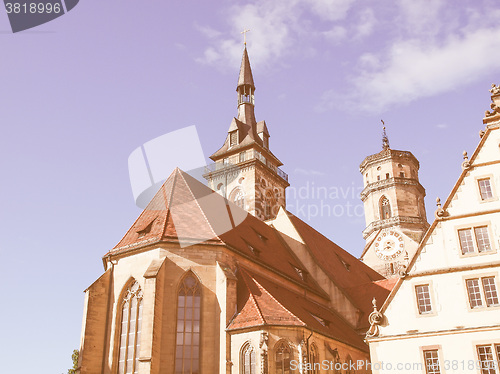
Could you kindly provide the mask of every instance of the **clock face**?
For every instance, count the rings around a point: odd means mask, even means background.
[[[377,237],[375,244],[375,252],[378,257],[386,261],[390,261],[396,259],[403,253],[404,249],[404,240],[402,234],[396,231],[392,230],[384,231]]]

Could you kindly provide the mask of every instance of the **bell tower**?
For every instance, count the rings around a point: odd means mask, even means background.
[[[366,241],[365,249],[361,257],[361,260],[383,275],[390,276],[397,274],[406,266],[406,262],[413,256],[423,235],[429,226],[427,222],[424,202],[425,190],[420,183],[418,175],[419,163],[415,156],[410,152],[391,149],[385,127],[383,127],[382,142],[382,152],[366,157],[360,165],[360,171],[363,176],[364,188],[360,195],[364,205],[366,227],[363,231],[363,237]]]
[[[266,220],[275,218],[280,206],[286,206],[285,189],[289,186],[288,175],[279,168],[283,163],[271,152],[269,145],[269,132],[265,121],[257,122],[254,114],[255,104],[254,98],[255,86],[247,50],[245,44],[236,91],[237,95],[237,116],[232,119],[225,141],[222,147],[210,157],[215,163],[207,167],[207,171],[204,175],[208,182],[209,187],[258,218]]]

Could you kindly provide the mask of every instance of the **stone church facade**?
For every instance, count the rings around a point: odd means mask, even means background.
[[[391,149],[385,133],[382,152],[367,157],[360,166],[365,188],[362,193],[367,226],[363,233],[367,243],[360,261],[285,209],[288,176],[279,168],[283,165],[271,151],[267,123],[255,119],[255,86],[247,51],[245,46],[237,87],[237,116],[232,119],[223,146],[210,157],[215,163],[205,168],[205,185],[180,169],[174,170],[145,209],[114,248],[103,256],[104,273],[86,290],[78,373],[207,374],[371,373],[370,360],[394,356],[394,341],[408,334],[407,321],[389,306],[400,298],[404,304],[405,281],[413,287],[412,275],[416,265],[424,275],[435,270],[423,260],[431,234],[450,220],[451,205],[461,206],[450,197],[440,210],[444,212],[428,231],[424,202],[425,191],[418,181],[419,162],[410,152]],[[495,278],[488,291],[498,282],[495,271],[483,264],[498,254],[491,256],[464,256],[483,271],[477,279]],[[495,168],[499,158],[492,152],[483,162],[490,172],[469,178],[476,181],[490,176],[493,185],[500,185]],[[491,249],[499,246],[494,225],[488,225]],[[472,209],[491,210],[497,200],[495,191],[493,200]],[[488,134],[498,125],[496,112],[491,112]],[[476,168],[477,151],[468,161],[469,173]],[[457,264],[444,262],[438,273],[442,275]],[[490,343],[490,349],[497,349],[496,343]],[[384,341],[385,328],[390,331]],[[498,312],[487,315],[494,319]]]

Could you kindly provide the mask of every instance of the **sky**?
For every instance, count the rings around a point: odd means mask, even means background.
[[[362,182],[358,166],[366,156],[381,151],[381,119],[386,125],[392,149],[411,151],[420,161],[420,181],[427,191],[426,204],[429,223],[433,220],[436,196],[446,199],[461,170],[462,151],[472,153],[478,143],[485,110],[489,110],[491,83],[500,83],[500,7],[495,0],[390,0],[377,2],[360,0],[154,1],[82,1],[69,13],[37,28],[12,34],[5,10],[0,10],[0,162],[2,172],[0,222],[0,273],[4,281],[1,300],[2,339],[0,343],[1,373],[64,373],[71,365],[71,351],[79,347],[85,289],[103,272],[101,257],[119,241],[141,212],[134,202],[128,171],[128,156],[139,146],[166,133],[195,125],[206,157],[221,147],[236,109],[236,85],[243,47],[242,30],[247,29],[248,51],[254,75],[257,120],[265,120],[269,129],[271,151],[284,163],[283,170],[289,174],[288,209],[354,255],[360,256],[364,243],[361,233],[365,226],[359,194]],[[328,197],[316,194],[327,189]]]

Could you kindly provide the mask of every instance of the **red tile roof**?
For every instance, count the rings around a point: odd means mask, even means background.
[[[360,317],[358,329],[368,327],[368,315],[373,311],[372,300],[374,296],[377,300],[379,306],[381,306],[396,283],[397,278],[387,279],[344,250],[301,220],[289,212],[288,216],[301,237],[310,250],[311,255],[316,259],[316,263],[325,271],[335,284],[339,286],[350,299],[363,313]]]
[[[396,284],[399,278],[393,277],[394,278],[385,279],[354,286],[350,288],[346,289],[346,291],[352,299],[364,313],[360,321],[359,328],[365,328],[369,327],[368,316],[373,310],[372,299],[376,298],[378,308],[380,309],[386,299]]]
[[[309,249],[312,256],[316,259],[316,263],[320,265],[333,281],[344,290],[359,285],[378,280],[386,279],[384,277],[372,269],[304,222],[292,214],[288,213],[290,219],[299,234]]]
[[[154,243],[163,242],[208,243],[223,245],[257,263],[276,271],[321,296],[328,298],[327,294],[309,277],[302,278],[296,270],[305,268],[282,240],[276,230],[224,198],[183,171],[177,168],[165,182],[150,203],[118,244],[109,253],[120,253]],[[145,234],[144,229],[149,227],[150,231]]]
[[[313,330],[367,352],[367,347],[362,338],[340,317],[333,311],[324,306],[309,300],[303,295],[294,292],[271,280],[256,274],[245,268],[240,268],[237,275],[238,279],[238,313],[228,326],[228,330],[234,330],[265,325],[272,326],[301,326]]]

